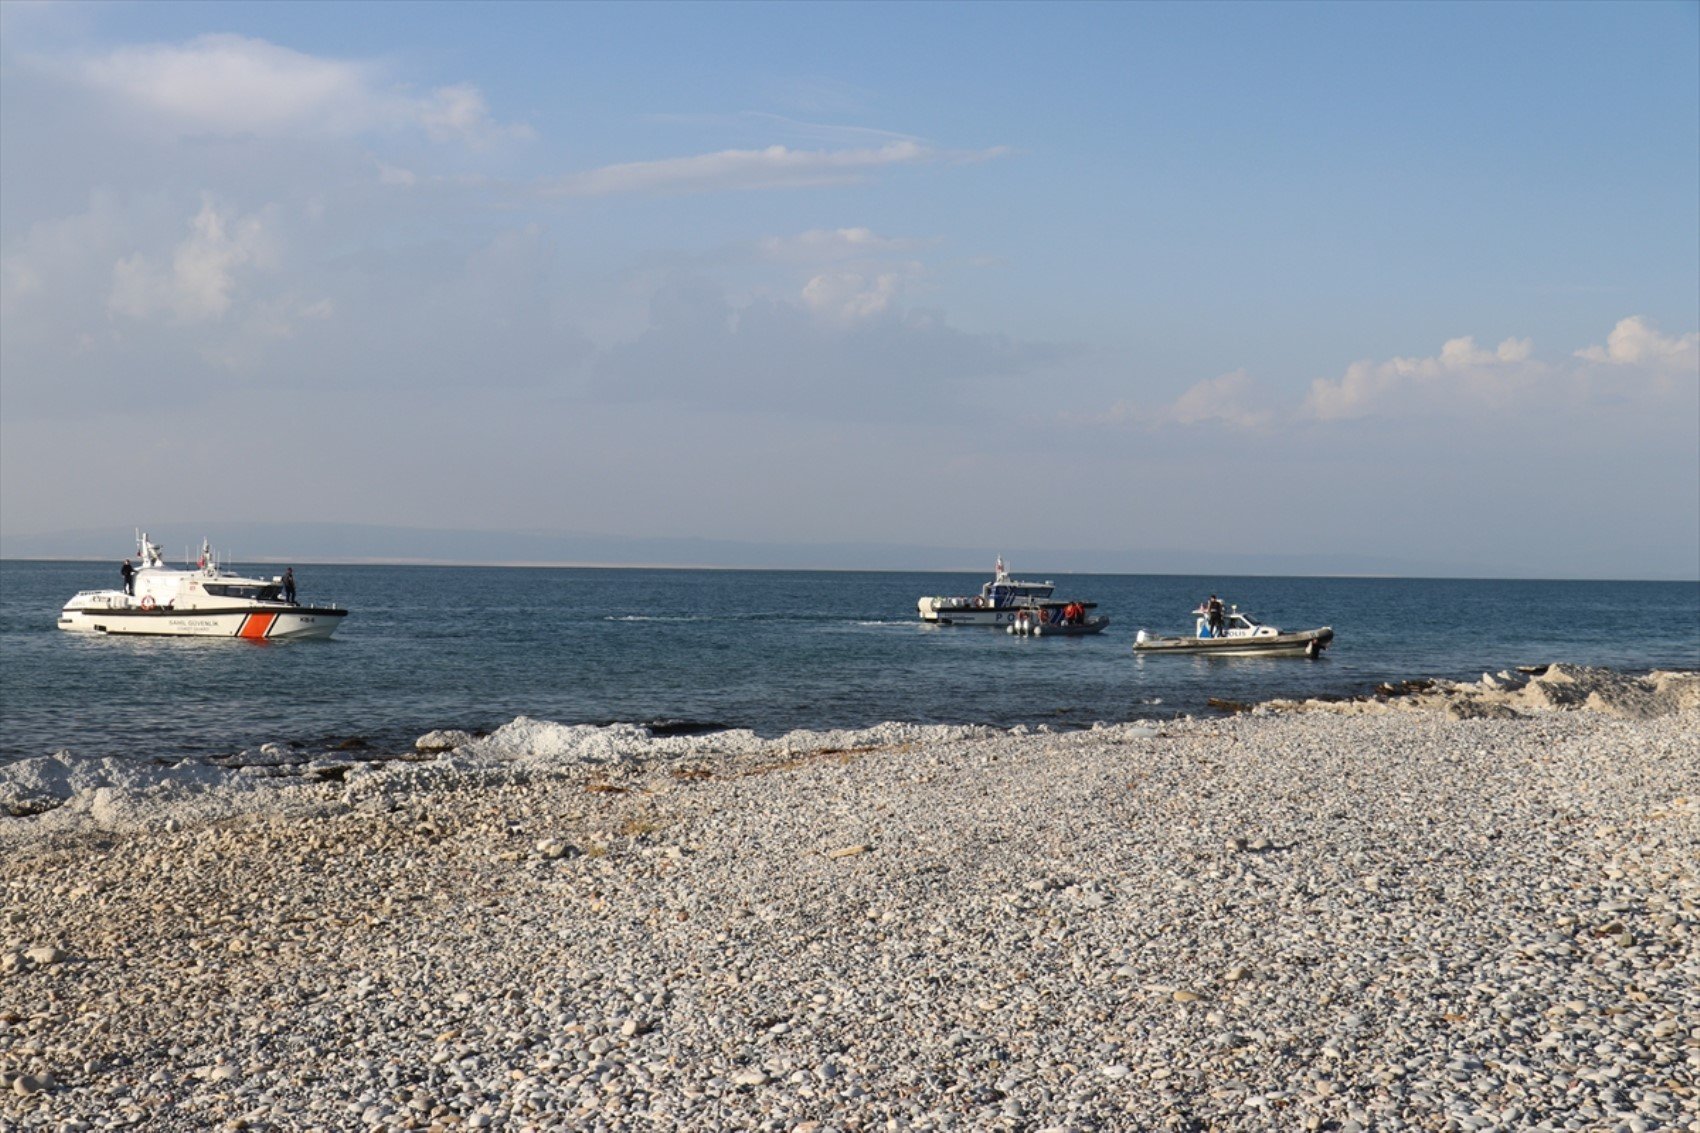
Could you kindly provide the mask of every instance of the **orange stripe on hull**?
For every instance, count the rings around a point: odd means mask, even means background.
[[[246,639],[259,640],[265,638],[276,619],[277,615],[273,614],[250,614],[245,619],[238,632],[238,636]]]

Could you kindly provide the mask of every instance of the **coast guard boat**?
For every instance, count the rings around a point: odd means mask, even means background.
[[[205,541],[195,567],[168,568],[159,549],[143,532],[138,536],[137,553],[140,560],[125,589],[79,591],[62,609],[57,624],[61,630],[93,633],[216,637],[262,640],[330,638],[348,611],[330,606],[304,606],[293,600],[293,575],[261,579],[226,573]]]
[[[1258,622],[1249,615],[1239,612],[1235,604],[1222,619],[1222,630],[1213,634],[1206,608],[1202,606],[1192,612],[1197,615],[1196,636],[1167,637],[1150,635],[1143,628],[1138,631],[1133,647],[1136,653],[1183,653],[1228,656],[1271,655],[1303,655],[1315,659],[1331,642],[1335,634],[1330,626],[1290,633]]]
[[[1019,615],[1026,613],[1030,622],[1036,625],[1042,618],[1060,622],[1060,613],[1066,606],[1077,605],[1086,610],[1094,609],[1095,603],[1070,602],[1053,598],[1055,582],[1020,581],[1011,578],[1000,555],[995,563],[993,579],[982,585],[979,595],[969,596],[932,596],[919,598],[918,607],[921,620],[940,625],[998,627],[1014,626]]]

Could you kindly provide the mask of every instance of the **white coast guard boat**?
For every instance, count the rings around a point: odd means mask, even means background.
[[[1313,658],[1319,656],[1333,640],[1334,632],[1331,627],[1289,632],[1259,622],[1249,615],[1238,612],[1237,605],[1231,607],[1222,620],[1222,629],[1213,633],[1205,607],[1196,608],[1196,635],[1167,637],[1152,635],[1142,628],[1137,633],[1133,648],[1136,653],[1183,653],[1225,656],[1272,655],[1302,655]]]
[[[195,567],[169,568],[157,547],[143,532],[138,538],[139,563],[125,589],[79,591],[61,610],[57,627],[66,631],[119,634],[218,637],[260,640],[330,638],[348,611],[330,606],[303,606],[293,600],[293,577],[251,578],[225,572],[205,542]]]
[[[1051,581],[1040,582],[1015,580],[1009,574],[1000,555],[995,564],[994,579],[982,585],[979,595],[969,596],[932,596],[919,598],[918,607],[921,620],[937,624],[957,626],[1009,627],[1015,624],[1019,615],[1026,612],[1034,624],[1070,605],[1080,605],[1085,611],[1094,608],[1096,603],[1070,602],[1052,598],[1056,584]]]

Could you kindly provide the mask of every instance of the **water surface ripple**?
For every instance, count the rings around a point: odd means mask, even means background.
[[[225,641],[93,637],[56,631],[56,611],[75,591],[114,583],[116,564],[0,560],[0,762],[59,751],[146,759],[230,753],[274,741],[322,750],[359,736],[379,750],[398,750],[432,727],[491,729],[521,714],[567,722],[742,726],[770,735],[798,728],[856,727],[888,720],[1069,727],[1202,711],[1210,696],[1249,702],[1279,696],[1364,693],[1380,681],[1422,676],[1473,677],[1510,666],[1561,660],[1631,669],[1700,666],[1700,583],[1055,575],[1059,596],[1093,599],[1113,624],[1098,638],[1033,640],[993,631],[926,627],[914,615],[921,594],[974,593],[984,574],[295,565],[303,601],[332,601],[353,611],[332,642],[270,645]],[[1213,590],[1284,629],[1332,624],[1336,644],[1322,659],[1135,657],[1129,648],[1136,628],[1177,633],[1191,626],[1188,611]],[[281,572],[282,564],[243,564],[259,574]]]

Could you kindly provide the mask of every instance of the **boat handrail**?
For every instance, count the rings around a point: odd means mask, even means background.
[[[110,603],[114,600],[129,597],[122,592],[111,588],[78,591],[71,600],[72,602],[82,599],[102,599]]]

